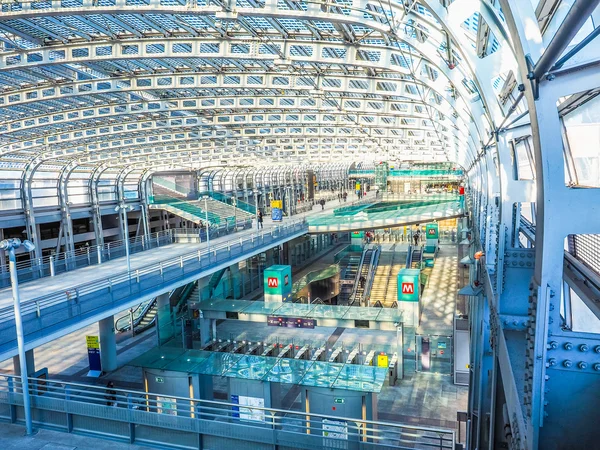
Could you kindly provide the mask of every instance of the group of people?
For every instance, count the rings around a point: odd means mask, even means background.
[[[342,201],[342,199],[345,203],[347,200],[347,192],[339,192],[338,195],[338,200],[340,204]]]

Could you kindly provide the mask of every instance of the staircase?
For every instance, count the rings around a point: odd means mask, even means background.
[[[406,266],[407,253],[406,251],[394,252],[390,270],[386,284],[384,299],[381,304],[385,307],[392,307],[397,300],[397,280],[399,271]]]
[[[239,208],[234,207],[225,203],[211,198],[207,200],[207,205],[209,213],[211,213],[217,216],[221,219],[221,222],[228,220],[233,221],[235,216],[237,221],[241,221],[249,219],[253,219],[254,215]],[[204,199],[199,202],[204,206]]]
[[[176,190],[170,188],[159,184],[153,183],[152,187],[152,191],[154,199],[154,202],[158,202],[164,199],[173,199],[173,198],[181,200],[187,200],[186,194],[181,193]]]
[[[379,301],[382,305],[385,301],[385,296],[392,267],[395,254],[394,250],[395,244],[390,250],[392,251],[381,252],[378,265],[374,277],[370,295],[370,304],[372,305]]]
[[[184,199],[161,194],[159,198],[155,195],[153,199],[154,202],[148,206],[152,209],[163,209],[173,214],[199,225],[205,222],[207,216],[205,208],[208,210],[208,220],[213,226],[223,224],[229,222],[233,223],[234,220],[241,221],[251,220],[255,215],[215,199],[187,201]]]

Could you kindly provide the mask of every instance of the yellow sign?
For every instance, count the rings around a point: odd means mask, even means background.
[[[377,356],[377,366],[380,367],[389,367],[389,363],[388,356],[384,354],[381,354]]]
[[[360,187],[360,183],[356,183],[355,188],[355,190],[360,190],[361,186]]]
[[[87,349],[88,348],[99,349],[99,337],[97,336],[86,336]]]
[[[271,208],[277,208],[281,209],[282,207],[282,201],[280,200],[271,200],[270,205],[271,203]]]

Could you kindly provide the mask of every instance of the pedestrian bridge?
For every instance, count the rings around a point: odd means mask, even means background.
[[[53,277],[41,278],[27,282],[21,289],[21,302],[26,350],[34,348],[101,320],[140,303],[187,284],[295,238],[307,234],[307,224],[303,219],[261,231],[247,230],[211,242],[210,249],[200,241],[198,230],[176,230],[175,237],[180,243],[139,253],[132,260],[132,271],[128,272],[123,258],[98,265],[78,269]],[[0,362],[17,354],[17,346],[11,289],[2,289],[0,293]]]
[[[426,195],[422,196],[385,197],[378,199],[370,199],[365,202],[335,209],[332,213],[308,218],[309,232],[314,233],[337,232],[367,230],[382,228],[399,227],[415,224],[461,217],[465,214],[459,195]]]

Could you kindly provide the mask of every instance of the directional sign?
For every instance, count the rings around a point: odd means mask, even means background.
[[[267,322],[268,326],[275,326],[291,328],[307,328],[314,329],[316,325],[316,319],[296,318],[289,317],[271,316],[267,316]]]

